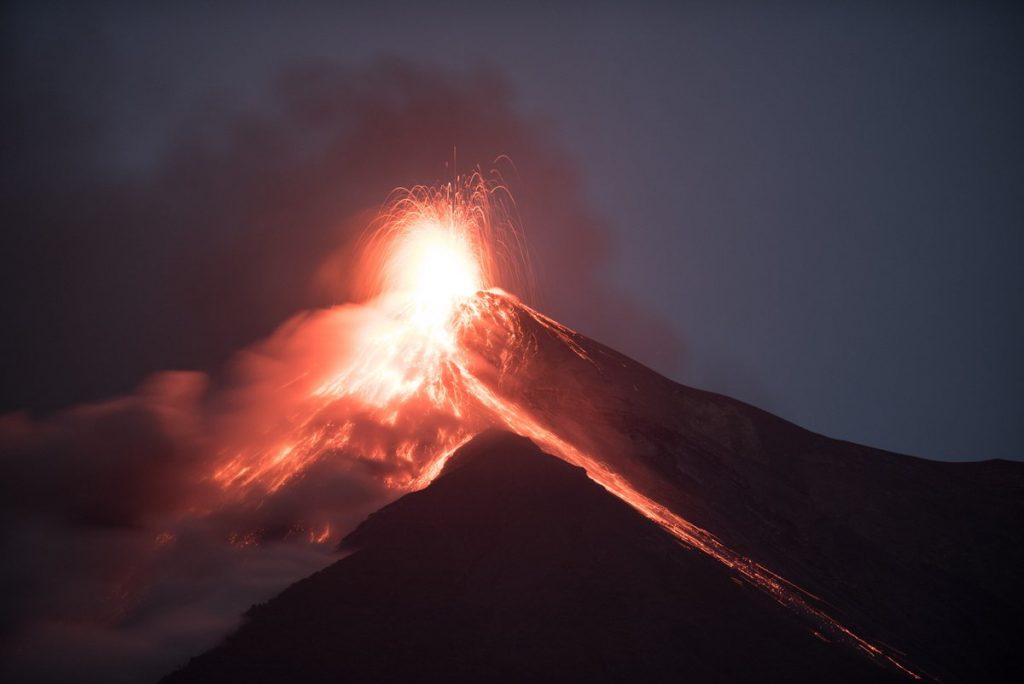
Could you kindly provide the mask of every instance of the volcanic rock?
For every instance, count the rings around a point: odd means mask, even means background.
[[[827,642],[759,590],[736,580],[721,564],[687,547],[590,480],[584,472],[540,451],[531,441],[505,432],[486,432],[452,457],[441,476],[424,490],[407,495],[373,515],[342,542],[349,555],[248,612],[241,628],[217,648],[196,658],[164,682],[477,681],[857,681],[894,679],[897,675],[844,645]]]

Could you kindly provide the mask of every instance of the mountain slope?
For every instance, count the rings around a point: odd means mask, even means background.
[[[736,400],[676,384],[600,344],[576,334],[507,297],[484,292],[478,305],[483,314],[461,342],[477,354],[476,374],[503,400],[529,409],[531,418],[629,482],[636,490],[722,540],[728,547],[762,564],[820,598],[829,613],[868,638],[905,651],[913,663],[944,680],[1001,680],[1016,663],[1020,629],[1015,627],[1024,604],[1024,590],[1017,577],[1024,562],[1024,464],[1013,462],[939,463],[825,438]]]
[[[528,439],[492,431],[463,446],[429,488],[406,496],[373,515],[344,541],[352,554],[289,589],[266,604],[253,607],[240,631],[165,680],[170,683],[226,681],[606,681],[861,681],[895,676],[851,649],[822,641],[794,616],[753,587],[734,581],[726,568],[697,551],[684,548],[667,533],[586,478],[585,473],[541,452]]]
[[[480,294],[482,315],[461,341],[477,355],[476,373],[503,399],[529,409],[532,418],[631,483],[640,493],[711,533],[736,552],[756,560],[821,599],[828,612],[864,636],[905,651],[916,666],[946,681],[1000,680],[1017,657],[1019,630],[1011,629],[1024,606],[1024,591],[1016,576],[1024,561],[1024,464],[1007,462],[941,463],[907,457],[817,435],[734,399],[680,385],[502,295]]]

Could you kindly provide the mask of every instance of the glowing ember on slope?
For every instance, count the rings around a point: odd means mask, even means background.
[[[397,191],[365,241],[358,286],[387,320],[365,340],[365,353],[318,389],[319,395],[355,395],[380,408],[400,397],[411,397],[423,390],[434,404],[461,415],[461,403],[453,394],[457,388],[450,375],[459,360],[455,342],[457,329],[466,323],[459,308],[478,291],[502,285],[529,289],[531,283],[526,248],[502,200],[508,196],[501,185],[489,184],[478,174],[435,188],[421,187]]]
[[[479,292],[501,286],[522,290],[530,286],[528,261],[522,240],[497,197],[504,191],[475,176],[436,188],[419,187],[396,194],[366,239],[358,284],[368,300],[361,308],[351,345],[320,366],[306,369],[288,384],[295,397],[284,421],[248,447],[229,449],[213,477],[225,490],[260,499],[281,489],[323,460],[336,459],[388,464],[382,482],[399,494],[428,485],[440,472],[447,458],[473,435],[495,425],[531,438],[547,451],[586,470],[591,478],[689,547],[702,551],[812,623],[821,633],[854,646],[918,679],[917,675],[891,654],[862,639],[823,611],[815,598],[753,561],[734,552],[715,537],[639,491],[637,485],[532,415],[529,407],[519,405],[494,390],[513,364],[508,355],[534,354],[537,342],[518,325],[516,316],[525,315],[583,361],[591,361],[575,333],[499,291]],[[461,340],[467,335],[503,334],[503,356],[492,360],[500,377],[479,377],[480,362]],[[336,528],[326,521],[308,521],[312,543],[329,543]],[[484,317],[502,322],[497,333],[479,325]]]
[[[504,286],[527,292],[532,288],[525,246],[510,216],[511,202],[503,187],[474,174],[436,188],[422,186],[395,192],[365,238],[355,284],[367,301],[361,306],[335,309],[325,315],[339,322],[326,325],[327,330],[338,329],[337,350],[316,367],[302,367],[300,376],[285,382],[293,397],[284,418],[251,445],[224,448],[225,459],[213,476],[226,490],[244,495],[275,492],[328,455],[388,465],[382,482],[399,491],[429,483],[449,453],[489,424],[463,381],[468,361],[456,342],[458,330],[469,324],[473,311],[467,305],[479,290]]]
[[[408,307],[406,313],[415,324],[432,327],[445,325],[457,302],[483,288],[483,281],[477,257],[470,243],[457,227],[450,222],[446,225],[428,219],[412,226],[407,234],[402,235],[393,254],[388,259],[384,269],[384,277],[391,295],[402,299]]]

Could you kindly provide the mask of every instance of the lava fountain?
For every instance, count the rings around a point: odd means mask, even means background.
[[[505,289],[529,295],[532,287],[527,249],[512,219],[511,200],[501,184],[491,184],[477,174],[435,188],[421,187],[396,192],[362,241],[362,258],[357,271],[357,288],[364,298],[353,343],[283,383],[292,399],[284,416],[251,444],[224,446],[211,478],[230,496],[261,502],[326,458],[351,459],[391,464],[384,482],[397,495],[426,486],[439,474],[447,458],[461,445],[490,426],[507,429],[532,439],[546,451],[585,469],[590,478],[685,544],[721,562],[736,578],[755,586],[806,620],[818,635],[856,647],[880,663],[920,678],[895,652],[862,638],[828,614],[820,601],[753,560],[736,553],[709,532],[691,524],[608,463],[501,391],[504,374],[514,373],[516,358],[536,352],[537,339],[529,329],[542,329],[586,363],[591,361],[577,334],[522,303]],[[480,339],[500,335],[495,356],[482,365],[479,356]],[[328,527],[310,525],[312,542],[333,541]],[[481,375],[481,367],[495,372]]]
[[[395,192],[363,238],[355,286],[364,301],[355,317],[350,306],[326,314],[340,322],[323,326],[339,333],[337,350],[312,367],[293,368],[294,377],[281,379],[292,397],[283,418],[251,444],[223,446],[213,478],[229,495],[261,497],[278,490],[317,461],[330,456],[391,464],[385,484],[401,492],[430,483],[452,451],[490,424],[488,409],[481,404],[469,372],[469,358],[458,342],[460,331],[473,323],[473,299],[479,291],[501,292],[500,285],[527,292],[533,287],[525,244],[511,217],[511,201],[502,184],[487,183],[479,173],[435,188],[423,186]]]

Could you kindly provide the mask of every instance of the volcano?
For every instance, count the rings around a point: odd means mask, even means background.
[[[439,361],[463,417],[507,431],[485,433],[430,465],[432,483],[380,510],[343,541],[346,557],[249,612],[241,629],[217,648],[194,659],[166,681],[392,681],[545,680],[850,681],[923,678],[950,681],[996,681],[1011,677],[1018,642],[1016,624],[1024,599],[1016,571],[1024,560],[1024,466],[1010,462],[937,463],[822,437],[734,399],[678,385],[597,342],[584,338],[500,291],[486,291],[461,304],[453,343],[458,354]]]

